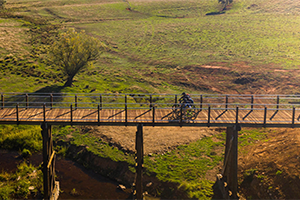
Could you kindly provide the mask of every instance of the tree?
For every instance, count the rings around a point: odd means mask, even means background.
[[[218,2],[223,4],[224,6],[222,10],[226,10],[227,5],[233,2],[233,0],[218,0]]]
[[[68,31],[59,35],[58,39],[49,50],[49,56],[51,61],[59,67],[60,67],[67,79],[64,86],[72,86],[74,76],[94,62],[94,61],[98,59],[100,55],[106,48],[105,44],[104,44],[97,39],[93,37],[89,36],[83,31],[78,33],[73,29],[69,29]]]

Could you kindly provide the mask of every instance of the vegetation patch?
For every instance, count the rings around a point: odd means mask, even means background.
[[[22,162],[17,168],[16,172],[12,173],[2,172],[0,174],[0,199],[6,200],[11,199],[19,199],[36,198],[40,198],[42,197],[43,187],[42,189],[43,181],[43,176],[42,171],[38,168],[37,168],[32,165],[25,162]]]
[[[12,150],[16,150],[21,152],[24,151],[24,156],[26,153],[26,155],[34,152],[38,152],[42,150],[42,141],[41,130],[39,126],[19,125],[20,126],[12,125],[0,125],[0,147],[3,149]]]
[[[213,169],[217,167],[220,163],[223,157],[222,154],[224,141],[213,142],[216,138],[214,136],[210,137],[206,137],[196,142],[191,143],[188,145],[182,145],[178,147],[174,150],[161,155],[156,155],[149,157],[150,156],[145,157],[145,163],[146,173],[155,173],[157,178],[162,181],[167,182],[179,183],[179,188],[181,188],[187,193],[189,198],[207,198],[213,195],[212,189],[213,181],[205,180],[205,176],[208,171]]]

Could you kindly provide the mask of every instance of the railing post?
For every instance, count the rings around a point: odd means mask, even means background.
[[[153,106],[152,105],[153,98],[152,100],[152,95],[150,95],[150,110]]]
[[[71,103],[70,108],[70,115],[71,125],[73,121],[73,107]]]
[[[78,98],[76,93],[75,98],[75,111],[77,108],[77,104]]]
[[[180,127],[182,127],[183,117],[183,107],[181,104],[180,109]]]
[[[225,111],[229,110],[228,109],[228,95],[226,95],[225,104]]]
[[[263,127],[266,127],[266,123],[267,111],[267,107],[265,105],[264,112],[264,118]]]
[[[277,95],[277,112],[279,108],[279,102],[280,98],[279,100],[279,95]]]
[[[253,111],[253,106],[254,108],[253,104],[254,102],[254,98],[252,94],[251,99],[251,111]]]
[[[238,117],[239,113],[239,107],[237,105],[236,110],[236,124],[238,124],[239,116]]]
[[[51,92],[50,97],[50,104],[52,110],[53,104],[53,94]]]
[[[127,95],[125,95],[125,126],[127,126],[128,120],[128,113],[127,100]]]
[[[46,106],[44,102],[43,107],[43,118],[45,124],[46,121]]]
[[[19,103],[17,103],[16,108],[16,115],[17,123],[19,126]]]
[[[175,104],[177,104],[178,100],[177,99],[177,95],[175,95]]]
[[[29,98],[27,92],[26,94],[26,98],[25,96],[26,100],[26,110],[29,106]]]
[[[2,109],[4,109],[4,96],[5,95],[1,94],[1,99]]]
[[[97,116],[97,120],[99,126],[100,124],[100,105],[98,104]]]
[[[202,110],[203,104],[202,106],[203,102],[203,95],[201,95],[200,98],[200,111],[202,111]]]
[[[102,100],[102,95],[100,95],[100,108],[102,111],[103,104],[102,106],[103,98]]]
[[[293,106],[292,119],[292,128],[294,128],[295,116],[295,107]]]
[[[152,120],[153,126],[154,128],[155,120],[155,107],[153,105],[152,112]]]
[[[210,127],[210,118],[211,110],[211,106],[209,104],[208,111],[208,127]]]

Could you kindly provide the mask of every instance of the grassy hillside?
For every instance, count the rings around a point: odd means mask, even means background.
[[[72,1],[13,1],[7,1],[6,10],[0,21],[0,39],[5,42],[0,44],[0,61],[1,67],[0,82],[3,91],[23,92],[50,91],[79,92],[161,92],[173,93],[185,90],[190,92],[247,93],[295,93],[299,86],[297,79],[299,74],[297,70],[300,62],[299,35],[300,22],[298,12],[299,3],[295,1],[241,0],[235,0],[224,14],[214,15],[206,15],[220,10],[222,6],[216,2],[209,0],[197,1],[193,0],[177,1],[150,1],[136,0],[127,2],[114,0]],[[98,38],[107,44],[111,50],[103,55],[95,65],[81,74],[75,77],[76,81],[73,88],[59,88],[64,81],[61,73],[44,61],[43,52],[43,45],[49,45],[46,40],[50,24],[57,24],[49,30],[56,30],[57,27],[74,27],[78,29],[84,29],[91,35]],[[241,78],[246,78],[246,82],[238,83]],[[213,70],[206,66],[215,66]],[[27,85],[22,84],[26,79]]]

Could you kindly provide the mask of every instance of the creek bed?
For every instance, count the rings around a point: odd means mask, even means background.
[[[125,191],[118,189],[119,184],[118,183],[93,172],[90,170],[86,169],[81,165],[69,160],[61,158],[57,158],[56,161],[56,171],[57,179],[60,183],[60,190],[62,191],[59,196],[59,199],[132,199],[131,190],[127,188]],[[16,170],[18,164],[24,161],[18,152],[0,150],[0,171],[13,172]],[[38,166],[42,161],[42,154],[35,154],[28,159],[34,166]]]

